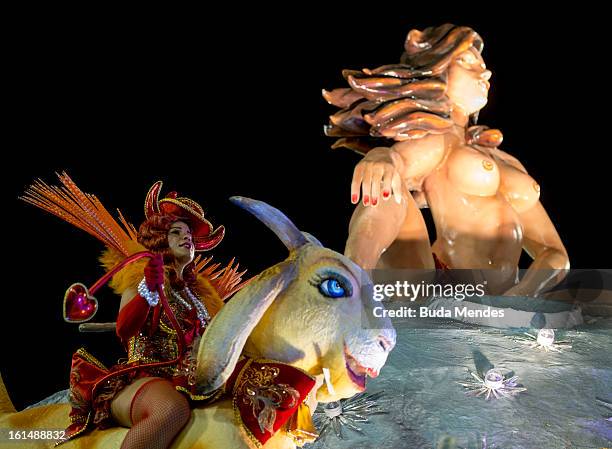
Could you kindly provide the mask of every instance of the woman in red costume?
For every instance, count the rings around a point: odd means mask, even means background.
[[[121,449],[146,448],[167,448],[189,419],[191,414],[189,400],[213,400],[216,395],[198,395],[195,383],[195,362],[200,337],[211,319],[223,305],[223,301],[241,287],[241,274],[229,265],[223,270],[215,271],[218,265],[206,266],[211,259],[194,259],[195,252],[212,250],[224,237],[223,225],[215,229],[204,217],[203,209],[195,202],[171,192],[164,199],[158,199],[162,184],[158,182],[149,190],[145,205],[146,219],[137,231],[120,217],[127,233],[113,220],[95,197],[83,194],[67,175],[62,175],[63,188],[50,187],[40,182],[31,187],[24,199],[95,235],[109,246],[100,260],[109,271],[129,255],[144,251],[152,252],[155,257],[137,260],[113,276],[110,286],[122,296],[116,326],[116,333],[127,350],[128,359],[109,369],[82,348],[74,354],[70,378],[71,424],[67,431],[67,439],[75,437],[93,426],[108,427],[117,424],[130,428],[122,444]],[[160,301],[161,289],[172,312],[167,313]],[[56,195],[61,190],[68,195]]]

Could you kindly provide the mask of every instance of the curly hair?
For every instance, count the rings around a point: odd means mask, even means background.
[[[409,32],[404,46],[405,50],[399,63],[360,71],[344,70],[343,75],[350,87],[334,89],[330,92],[323,90],[323,96],[329,103],[342,109],[330,117],[330,123],[325,128],[325,135],[338,138],[331,148],[346,147],[363,154],[376,146],[390,146],[396,141],[421,138],[429,134],[442,134],[449,131],[453,125],[450,115],[452,105],[446,95],[448,65],[462,53],[471,48],[482,51],[483,41],[472,28],[445,24],[437,27],[430,27],[422,31],[414,29]]]
[[[172,266],[175,260],[174,256],[171,251],[168,244],[168,233],[173,223],[178,221],[182,221],[191,226],[188,218],[171,215],[153,215],[147,219],[140,225],[137,236],[137,241],[152,252],[162,254],[165,266]],[[188,284],[192,284],[196,280],[195,267],[195,263],[191,262],[183,269],[183,281]],[[181,284],[174,270],[170,270],[170,279],[173,284]]]

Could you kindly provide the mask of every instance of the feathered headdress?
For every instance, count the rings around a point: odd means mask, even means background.
[[[137,231],[118,210],[119,223],[116,221],[95,195],[84,193],[64,171],[57,176],[63,186],[52,186],[39,179],[28,188],[20,199],[42,209],[83,230],[98,239],[108,247],[102,259],[109,262],[120,260],[145,249],[137,240]],[[194,239],[194,243],[196,251],[207,251],[218,245],[223,238],[225,230],[223,226],[214,229],[211,223],[204,218],[204,212],[198,203],[188,198],[180,197],[174,192],[169,193],[164,199],[159,199],[162,182],[158,181],[150,189],[145,202],[145,215],[147,219],[154,214],[173,215],[189,219]],[[245,285],[247,281],[241,281],[246,270],[239,272],[239,264],[234,265],[234,258],[223,268],[220,263],[211,264],[212,256],[204,258],[198,256],[195,261],[197,275],[206,278],[215,289],[221,299],[226,299]]]
[[[145,203],[145,215],[147,219],[155,215],[170,215],[185,218],[189,221],[196,251],[207,251],[212,249],[220,243],[224,236],[225,230],[223,226],[214,229],[212,224],[205,218],[203,209],[197,202],[185,197],[178,197],[177,192],[169,192],[164,199],[159,199],[159,195],[162,187],[162,181],[157,181],[150,189],[147,195]]]

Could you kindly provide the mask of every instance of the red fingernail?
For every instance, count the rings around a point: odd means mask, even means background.
[[[357,203],[358,199],[358,195],[354,194],[353,194],[351,198],[351,200],[353,204]]]
[[[368,195],[364,195],[363,200],[364,205],[368,205],[369,203],[369,197]]]
[[[385,190],[384,192],[383,190],[383,196],[384,198],[388,198],[390,194],[390,192]]]
[[[375,206],[377,205],[377,200],[378,202],[377,198],[373,198],[372,201],[372,205]]]

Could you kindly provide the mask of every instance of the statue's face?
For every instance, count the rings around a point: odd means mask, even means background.
[[[487,101],[491,71],[487,70],[482,57],[476,49],[471,48],[459,55],[457,59],[449,65],[447,84],[448,82],[447,95],[453,104],[460,108],[469,115],[477,112],[485,106]]]
[[[177,261],[183,263],[189,263],[194,260],[195,249],[191,231],[188,225],[181,221],[176,221],[171,226],[168,232],[168,244],[171,252]]]

